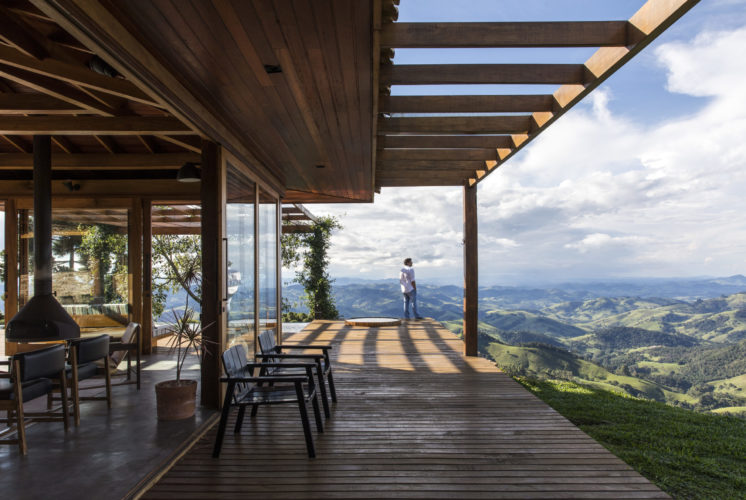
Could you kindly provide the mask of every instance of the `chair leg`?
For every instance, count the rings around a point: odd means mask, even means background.
[[[80,401],[79,384],[77,360],[77,353],[76,349],[71,349],[72,355],[72,368],[71,391],[73,407],[74,422],[75,426],[79,426],[80,422]],[[61,381],[62,386],[61,391],[65,396],[63,399],[63,406],[65,414],[67,414],[67,405],[66,396],[67,392]]]
[[[295,386],[299,409],[303,427],[307,450],[309,458],[315,458],[315,450],[306,408],[305,403],[305,399],[301,382],[295,382]],[[316,402],[315,410],[318,414],[318,405]],[[319,413],[317,419],[321,418]]]
[[[111,410],[112,404],[111,387],[110,364],[110,360],[108,355],[104,359],[105,384],[106,388],[106,392],[107,408]]]
[[[328,367],[328,371],[327,378],[329,385],[331,396],[332,401],[335,403],[337,402],[337,396],[334,383],[331,365],[329,363]]]
[[[16,403],[15,412],[15,418],[17,422],[16,429],[18,440],[19,450],[22,455],[27,455],[27,448],[25,432],[22,391],[20,382],[16,382],[14,385],[14,395]]]
[[[235,383],[229,382],[228,385],[224,401],[219,424],[216,436],[216,439],[213,450],[213,457],[215,458],[219,457],[221,449],[231,405],[231,401],[235,387]]]
[[[323,422],[320,411],[318,401],[317,394],[314,394],[312,401],[312,405],[316,422],[317,431],[320,433],[323,433]]]
[[[320,389],[324,412],[327,419],[331,417],[329,405],[323,373],[322,365],[320,360],[316,360],[316,369],[317,373],[318,383]]]
[[[64,427],[64,430],[67,431],[69,426],[68,420],[68,408],[67,387],[67,383],[65,370],[60,371],[60,381],[62,401],[62,405],[63,411],[62,411]],[[75,394],[76,402],[74,411],[76,412],[76,425],[80,424],[79,423],[79,406],[77,403],[77,383],[76,385]],[[77,372],[74,367],[75,376],[77,382]]]
[[[239,410],[236,418],[236,422],[234,428],[234,433],[239,434],[243,423],[245,412],[246,405],[240,405]]]

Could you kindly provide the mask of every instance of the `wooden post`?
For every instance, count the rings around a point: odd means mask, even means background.
[[[260,313],[260,247],[259,240],[261,236],[259,211],[260,209],[260,196],[259,192],[260,188],[258,184],[255,184],[254,201],[254,292],[254,323],[253,327],[254,337],[254,341],[252,344],[253,351],[250,355],[252,356],[258,352],[258,338],[261,318]]]
[[[142,213],[142,266],[143,270],[142,277],[142,317],[141,321],[142,343],[143,354],[152,354],[153,333],[152,302],[152,204],[150,199],[141,199]]]
[[[470,186],[466,185],[463,192],[464,246],[463,252],[464,260],[464,311],[463,332],[465,356],[478,356],[478,239],[477,216],[477,185]]]
[[[276,225],[277,229],[276,244],[276,313],[277,317],[276,322],[276,338],[278,343],[282,344],[283,340],[282,325],[282,254],[281,249],[282,227],[282,204],[281,200],[278,200],[276,214]]]
[[[202,363],[201,404],[213,408],[219,408],[221,402],[220,369],[220,356],[224,348],[225,318],[227,267],[225,251],[225,232],[226,175],[220,147],[216,143],[209,141],[202,142],[201,218],[202,262],[202,289],[201,322],[205,330],[202,335],[205,342],[205,356]]]
[[[142,251],[142,222],[143,214],[140,199],[136,198],[131,202],[128,229],[128,288],[129,302],[131,307],[130,314],[130,321],[140,323],[142,328],[142,276],[143,272]],[[144,337],[150,336],[150,332],[141,328],[140,343],[141,350]]]
[[[18,311],[18,225],[16,205],[16,199],[9,199],[5,201],[5,244],[6,266],[5,289],[5,325],[7,329],[8,323]],[[6,355],[14,354],[10,350],[15,349],[16,343],[11,344],[5,341],[5,351]]]

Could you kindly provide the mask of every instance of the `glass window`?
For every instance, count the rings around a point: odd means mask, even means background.
[[[244,178],[242,174],[229,164],[227,169],[228,183],[228,193],[226,209],[227,263],[227,290],[228,294],[227,313],[227,336],[226,349],[239,343],[243,344],[250,356],[254,353],[255,289],[254,267],[255,243],[255,210],[256,188],[254,183]]]
[[[259,331],[272,330],[276,331],[278,310],[277,303],[277,258],[278,200],[269,194],[261,192],[259,208],[259,285],[258,289],[259,297]]]

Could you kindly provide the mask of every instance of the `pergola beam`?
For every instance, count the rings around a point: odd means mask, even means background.
[[[584,84],[587,79],[585,66],[580,64],[428,64],[420,65],[392,65],[381,68],[381,81],[383,85],[432,85],[455,84]]]
[[[470,116],[436,117],[404,117],[386,118],[379,121],[379,132],[390,134],[398,133],[409,134],[413,133],[472,134],[514,134],[527,133],[531,128],[531,117],[527,115],[508,116],[480,116],[474,117]]]
[[[381,32],[381,46],[393,48],[460,48],[483,47],[582,47],[623,46],[627,44],[627,21],[586,21],[584,22],[484,22],[462,23],[388,23]]]
[[[40,133],[59,135],[193,135],[194,132],[175,118],[156,116],[151,117],[133,116],[107,117],[91,116],[59,117],[0,117],[0,135],[32,135]]]
[[[496,147],[491,149],[385,149],[380,151],[378,157],[379,161],[383,162],[393,160],[416,160],[445,161],[449,160],[456,161],[481,160],[498,160]]]
[[[384,149],[397,148],[441,148],[456,149],[487,148],[485,149],[512,147],[515,145],[511,135],[387,135],[383,136],[379,136],[379,146]]]
[[[554,110],[554,99],[551,94],[544,95],[479,95],[451,96],[447,95],[427,96],[382,96],[380,100],[380,112],[387,113],[496,113],[550,111]]]

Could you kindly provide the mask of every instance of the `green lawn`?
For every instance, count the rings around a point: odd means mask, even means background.
[[[523,385],[639,472],[676,499],[727,499],[746,498],[746,420],[734,417],[698,413],[653,402],[636,399],[601,390],[584,387],[570,382],[552,381],[548,382],[518,379]]]

